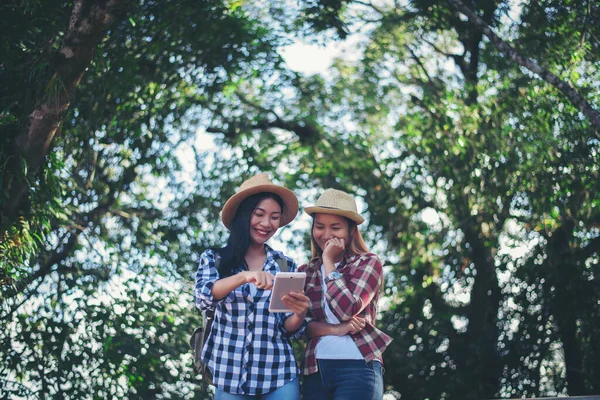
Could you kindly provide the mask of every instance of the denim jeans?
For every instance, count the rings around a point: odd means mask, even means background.
[[[303,388],[303,400],[382,400],[383,396],[383,376],[381,363],[377,361],[366,362],[363,360],[332,360],[318,359],[319,372],[304,377]]]
[[[298,378],[297,377],[283,386],[276,389],[268,393],[260,395],[245,395],[228,393],[216,388],[214,400],[300,400],[300,394]]]

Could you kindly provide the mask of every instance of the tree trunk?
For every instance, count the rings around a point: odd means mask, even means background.
[[[18,208],[23,202],[29,190],[29,182],[35,182],[35,176],[45,157],[75,90],[86,69],[94,56],[96,49],[105,36],[108,26],[114,21],[123,17],[126,13],[130,0],[75,0],[69,23],[63,43],[53,56],[51,64],[54,70],[44,95],[30,115],[26,128],[16,137],[14,149],[16,154],[10,167],[14,170],[20,167],[23,159],[27,164],[27,179],[13,180],[10,199],[5,205],[1,213],[3,226],[10,225],[16,216]]]
[[[562,226],[554,231],[549,239],[547,248],[549,264],[554,271],[556,280],[553,284],[556,294],[554,305],[554,313],[563,347],[567,379],[568,391],[569,396],[587,394],[585,384],[585,375],[583,369],[583,359],[577,325],[577,317],[578,303],[575,294],[578,289],[577,276],[579,272],[570,247],[570,240],[573,233],[574,225],[573,221],[563,221]]]
[[[465,340],[467,348],[471,350],[471,374],[478,383],[476,393],[470,393],[465,398],[473,399],[494,398],[499,390],[499,376],[501,376],[502,364],[496,346],[499,335],[499,330],[497,326],[498,311],[501,299],[501,293],[494,263],[494,259],[491,249],[487,246],[476,223],[471,219],[466,219],[470,222],[465,223],[463,227],[465,235],[465,241],[471,246],[471,259],[475,266],[477,272],[471,293],[471,299],[468,309],[467,316],[469,323]]]

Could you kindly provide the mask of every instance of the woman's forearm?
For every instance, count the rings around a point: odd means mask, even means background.
[[[318,337],[330,335],[339,336],[344,336],[347,332],[347,323],[337,324],[330,324],[325,322],[319,321],[311,321],[307,326],[306,332],[308,338]]]
[[[285,329],[289,332],[293,333],[297,331],[302,325],[305,319],[295,314],[292,314],[285,320],[284,325]]]
[[[215,282],[212,288],[212,293],[215,300],[221,300],[238,287],[247,282],[246,273],[245,271],[226,278],[220,279]]]

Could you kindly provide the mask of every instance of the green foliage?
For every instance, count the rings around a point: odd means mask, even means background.
[[[13,224],[1,234],[2,285],[0,344],[0,395],[7,396],[69,398],[210,398],[193,374],[186,339],[200,319],[189,308],[192,279],[202,250],[222,242],[225,232],[218,223],[221,204],[246,177],[263,170],[299,192],[302,202],[312,201],[323,187],[337,187],[358,195],[368,220],[363,231],[370,246],[386,260],[387,277],[380,327],[395,338],[385,356],[387,391],[415,399],[468,399],[598,393],[600,361],[598,314],[600,151],[597,135],[580,112],[557,91],[513,65],[444,2],[427,0],[381,5],[358,2],[304,2],[298,8],[273,2],[264,4],[189,1],[141,2],[122,20],[112,26],[81,82],[49,154]],[[517,49],[575,84],[592,104],[599,105],[597,4],[547,0],[524,3],[519,12],[506,1],[475,1],[468,4]],[[1,5],[0,23],[9,33],[1,48],[0,160],[4,166],[14,154],[13,141],[52,76],[51,53],[60,45],[71,4],[59,2],[24,2],[21,7]],[[289,39],[283,31],[323,41],[316,33],[333,27],[340,37],[362,31],[358,62],[335,61],[328,76],[304,76],[285,69],[275,50]],[[292,226],[280,234],[289,248],[308,254],[308,232]],[[1,169],[4,203],[12,181],[28,178],[23,164],[19,171]],[[215,147],[205,148],[209,136]]]
[[[586,374],[585,383],[564,375],[565,367],[555,360],[559,351],[579,353],[581,365],[593,365],[596,355],[580,353],[597,329],[587,328],[588,339],[580,339],[573,347],[563,346],[571,334],[584,334],[577,326],[591,320],[578,314],[571,318],[573,306],[595,315],[595,306],[580,300],[566,302],[545,296],[554,306],[525,313],[516,311],[535,285],[536,277],[516,278],[527,269],[514,267],[536,259],[537,252],[512,253],[509,249],[541,245],[546,258],[554,247],[544,238],[561,228],[568,218],[578,221],[573,237],[585,238],[582,243],[572,242],[568,255],[585,246],[580,262],[593,270],[597,267],[597,220],[598,144],[588,123],[578,116],[578,111],[553,90],[509,64],[441,3],[413,2],[412,7],[370,11],[380,17],[366,43],[362,62],[352,66],[338,62],[333,70],[334,80],[326,83],[318,76],[291,80],[295,93],[286,97],[270,97],[283,90],[274,84],[270,90],[265,83],[237,87],[240,100],[222,106],[224,117],[214,123],[232,138],[228,143],[244,146],[243,155],[264,170],[279,163],[277,144],[285,140],[293,165],[292,182],[304,189],[319,186],[341,188],[361,195],[367,204],[370,224],[367,236],[371,242],[386,247],[391,270],[388,293],[392,303],[382,326],[398,334],[388,356],[386,380],[390,389],[419,398],[481,398],[527,395],[553,395],[567,391],[576,394],[594,393],[594,373]],[[274,114],[309,124],[318,133],[319,141],[305,142],[298,131],[290,138],[281,132],[264,132],[264,127],[278,128]],[[498,29],[510,29],[501,21],[508,10],[507,4],[483,5],[479,11]],[[594,82],[594,69],[584,62],[571,67],[582,70],[587,82]],[[359,24],[365,13],[358,11],[344,15]],[[537,31],[527,30],[519,38],[524,44]],[[436,223],[423,223],[424,216],[433,214],[439,218]],[[559,28],[547,22],[539,25],[540,31]],[[228,129],[233,122],[237,128],[234,134]],[[595,280],[582,271],[584,280]],[[575,290],[577,279],[566,292]],[[570,327],[564,320],[577,321]],[[449,59],[456,68],[445,65]]]
[[[466,24],[442,2],[414,1],[405,6],[385,7],[361,3],[338,17],[352,27],[371,20],[361,62],[349,65],[338,62],[332,72],[336,79],[301,97],[320,105],[317,117],[329,146],[320,144],[314,153],[310,150],[300,170],[320,179],[323,186],[340,186],[362,195],[368,205],[370,238],[386,245],[391,269],[388,293],[391,303],[381,326],[395,334],[395,341],[387,354],[386,383],[396,392],[412,398],[481,398],[596,393],[597,374],[593,370],[598,354],[589,352],[598,324],[582,314],[595,315],[597,306],[583,298],[597,298],[595,279],[598,263],[598,142],[590,125],[575,108],[552,88],[511,65],[471,27]],[[495,30],[513,33],[517,48],[560,75],[577,78],[578,88],[597,105],[597,53],[587,50],[596,46],[592,25],[594,5],[548,2],[525,4],[521,16],[525,24],[510,19],[508,2],[478,2],[470,3]],[[357,144],[362,141],[349,132],[370,132],[367,156]],[[565,236],[559,258],[556,254],[555,237]],[[342,135],[354,137],[341,148],[334,145]],[[585,286],[585,296],[571,293]],[[341,119],[353,122],[340,128]],[[577,42],[579,51],[569,56]],[[556,360],[565,356],[566,365]],[[535,273],[527,266],[536,265]]]
[[[220,241],[223,231],[213,228],[220,208],[220,175],[209,171],[204,160],[211,155],[195,152],[196,160],[178,154],[194,148],[196,124],[209,117],[205,110],[229,81],[257,69],[267,71],[279,62],[271,47],[277,41],[243,9],[216,2],[140,2],[125,20],[113,24],[81,82],[42,169],[36,174],[26,201],[19,208],[19,222],[3,232],[1,305],[0,354],[0,397],[105,398],[201,398],[209,396],[193,373],[187,338],[200,319],[191,309],[190,283],[202,250]],[[3,53],[0,75],[3,97],[1,165],[16,152],[13,140],[24,126],[39,93],[31,90],[47,86],[52,74],[49,61],[66,28],[69,4],[32,4],[32,9],[3,4],[2,25],[12,29]],[[4,196],[14,180],[25,179],[28,173],[2,169]],[[25,23],[13,27],[13,22],[35,18],[37,27],[23,33]]]

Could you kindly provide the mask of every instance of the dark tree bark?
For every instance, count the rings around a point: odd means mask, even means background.
[[[545,81],[559,90],[580,110],[585,114],[596,129],[596,132],[600,131],[600,115],[583,96],[580,95],[578,91],[569,84],[538,64],[535,60],[525,57],[520,54],[512,47],[497,36],[481,17],[471,10],[460,0],[448,0],[451,6],[468,17],[469,21],[475,25],[479,30],[485,34],[501,53],[521,66],[526,68],[539,76]]]
[[[69,105],[74,92],[92,59],[99,44],[105,37],[107,28],[116,20],[121,19],[126,13],[131,0],[75,0],[63,43],[52,58],[53,75],[50,79],[43,98],[39,100],[35,108],[31,113],[25,129],[16,137],[14,148],[16,153],[11,168],[19,168],[23,159],[28,166],[27,179],[13,181],[10,199],[5,205],[1,213],[3,227],[16,216],[19,205],[23,203],[29,189],[29,182],[34,182],[36,173],[44,161],[46,154]]]
[[[580,308],[575,293],[578,289],[577,278],[580,272],[576,264],[574,255],[571,249],[570,243],[575,225],[573,221],[565,220],[561,227],[557,228],[548,239],[547,253],[549,266],[555,271],[555,282],[553,282],[555,289],[554,313],[563,347],[564,354],[568,389],[569,396],[591,394],[587,392],[585,384],[585,372],[583,368],[583,355],[580,344],[581,340],[578,332],[577,315],[576,311]]]
[[[471,299],[466,316],[469,321],[468,329],[465,339],[465,346],[472,352],[471,365],[464,365],[465,369],[471,370],[472,377],[478,381],[477,392],[470,393],[464,397],[470,399],[494,398],[499,390],[499,378],[502,368],[501,359],[497,351],[496,345],[500,333],[497,324],[501,295],[492,249],[486,244],[479,224],[473,217],[469,218],[464,209],[463,214],[465,218],[462,227],[465,237],[465,242],[470,244],[471,252],[470,257],[477,271],[471,293]]]

